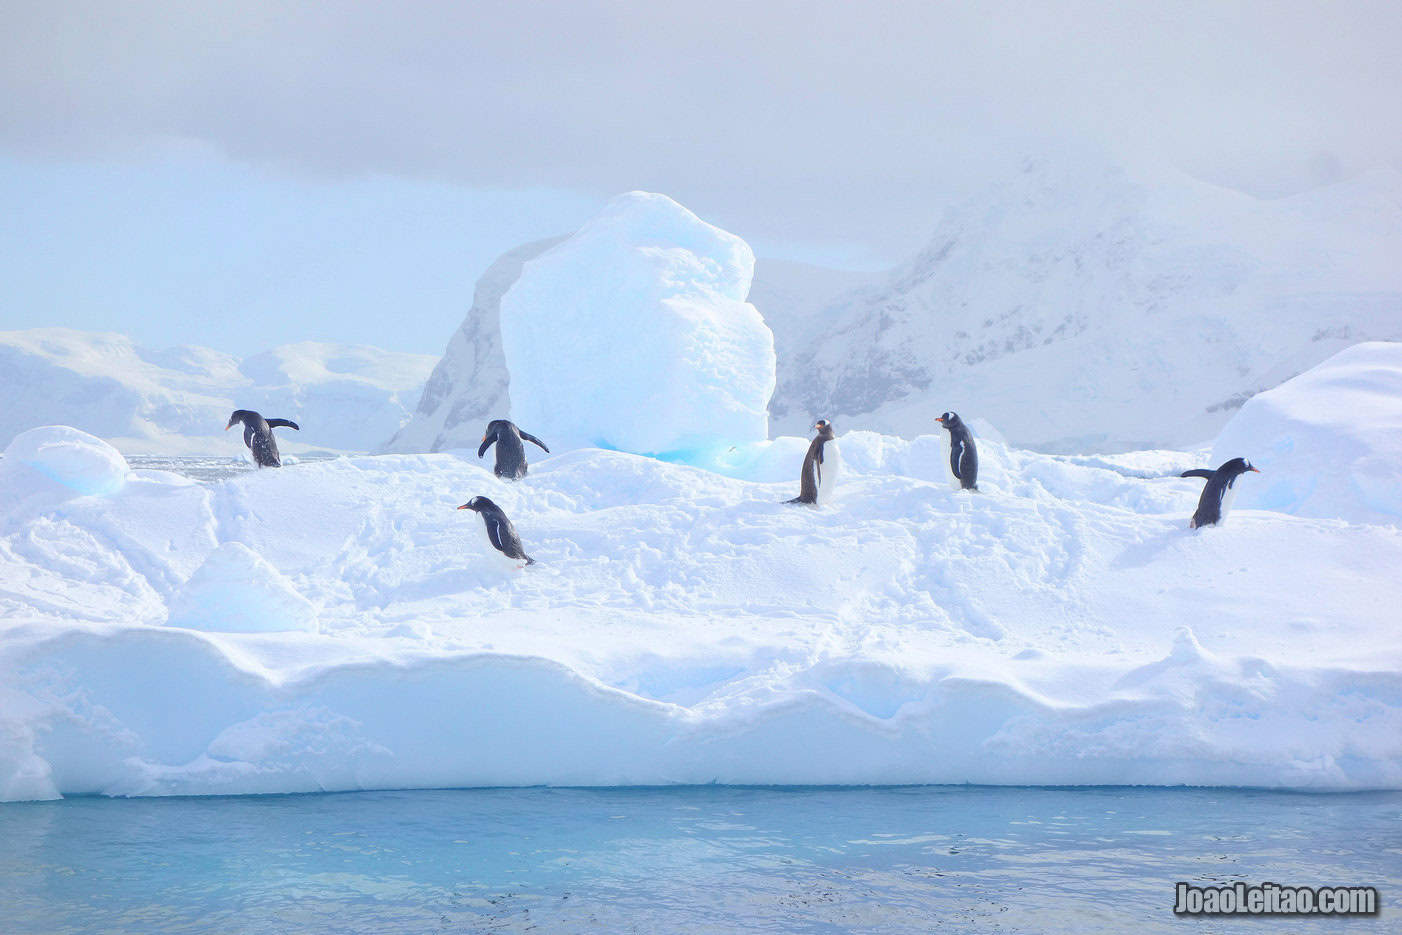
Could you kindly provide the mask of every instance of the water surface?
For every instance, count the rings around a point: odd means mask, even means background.
[[[1386,932],[1402,930],[1393,902],[1402,892],[1402,793],[1302,794],[1239,790],[917,787],[847,789],[691,787],[658,789],[506,789],[129,800],[85,799],[0,806],[0,929],[7,933],[390,933],[551,932],[613,933],[802,932]],[[1351,919],[1178,919],[1170,912],[1176,880],[1205,884],[1243,882],[1375,885],[1382,891],[1382,916]]]

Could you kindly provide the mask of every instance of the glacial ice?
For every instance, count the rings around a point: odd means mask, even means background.
[[[754,267],[754,255],[744,240],[706,223],[666,196],[635,191],[616,198],[574,235],[527,262],[499,305],[502,345],[510,378],[510,418],[558,449],[596,447],[656,455],[684,455],[768,438],[766,408],[774,388],[776,366],[772,333],[747,298]]]

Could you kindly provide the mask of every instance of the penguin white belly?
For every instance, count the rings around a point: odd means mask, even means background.
[[[953,472],[952,464],[953,446],[952,437],[948,431],[941,431],[942,453],[942,469],[952,490],[958,491],[962,489],[962,482]]]
[[[1237,492],[1234,483],[1224,491],[1220,506],[1220,512],[1218,520],[1219,525],[1224,522],[1232,506]]]
[[[838,476],[841,470],[841,457],[836,441],[829,441],[823,447],[823,462],[819,473],[818,494],[818,504],[825,504],[830,501]]]

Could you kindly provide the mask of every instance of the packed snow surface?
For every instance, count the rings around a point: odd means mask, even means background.
[[[634,191],[617,197],[576,233],[527,262],[500,302],[501,341],[510,381],[510,418],[558,450],[589,446],[651,454],[676,454],[768,439],[767,406],[775,386],[774,338],[755,308],[746,302],[754,270],[754,255],[744,240],[706,223],[666,196]]]
[[[358,346],[308,342],[282,346],[241,360],[207,348],[184,346],[159,351],[143,347],[120,335],[49,328],[0,333],[0,446],[20,432],[42,425],[64,424],[102,435],[127,454],[172,453],[237,456],[247,452],[238,433],[223,433],[230,412],[247,408],[300,423],[302,432],[279,435],[284,453],[312,450],[369,451],[379,446],[408,419],[409,409],[433,366],[433,357]]]
[[[238,541],[229,541],[215,548],[170,602],[168,625],[217,632],[274,632],[294,630],[315,630],[316,608],[304,597],[260,555]]]
[[[1212,452],[1213,465],[1249,452],[1251,461],[1264,473],[1241,488],[1235,504],[1315,517],[1339,517],[1356,522],[1384,522],[1402,526],[1402,343],[1369,342],[1346,349],[1303,374],[1249,400],[1222,431]]]
[[[86,793],[156,795],[513,784],[792,783],[1182,783],[1322,788],[1402,787],[1402,528],[1239,508],[1221,528],[1187,529],[1201,482],[1173,477],[1202,455],[1159,451],[1106,457],[1055,457],[1006,447],[978,423],[982,494],[951,491],[939,437],[898,438],[837,428],[846,466],[832,506],[790,507],[806,438],[740,445],[707,468],[590,448],[542,458],[523,482],[503,483],[469,453],[338,458],[199,485],[164,471],[132,471],[121,484],[53,500],[22,516],[0,516],[0,798],[22,799]],[[454,508],[475,494],[490,495],[511,517],[538,565],[518,571],[491,549],[478,517]],[[0,503],[29,488],[5,458]],[[86,456],[86,436],[44,436]],[[113,477],[94,462],[77,477]],[[249,633],[251,620],[285,629]]]

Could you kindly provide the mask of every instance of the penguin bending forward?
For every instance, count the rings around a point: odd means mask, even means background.
[[[969,429],[955,412],[945,412],[937,419],[949,432],[950,464],[954,479],[961,489],[977,491],[978,457],[973,437]]]
[[[496,459],[494,469],[496,476],[510,480],[518,479],[527,475],[528,469],[523,440],[530,441],[549,454],[549,448],[536,437],[519,429],[514,423],[503,419],[490,421],[482,438],[478,453],[480,459],[492,444],[496,444]]]
[[[237,423],[242,422],[244,426],[244,442],[252,453],[258,467],[281,467],[280,454],[271,430],[276,427],[286,427],[300,431],[299,426],[294,422],[283,419],[264,419],[258,412],[246,410],[235,410],[226,425],[226,431]]]
[[[1190,529],[1220,523],[1225,517],[1235,496],[1234,483],[1245,472],[1261,472],[1244,459],[1239,457],[1225,462],[1215,470],[1207,469],[1195,469],[1183,472],[1180,477],[1199,477],[1207,480],[1195,512],[1190,521]]]
[[[819,419],[814,426],[817,432],[810,444],[803,463],[801,475],[801,491],[798,497],[785,502],[790,504],[823,505],[830,500],[838,471],[839,457],[833,426],[826,420]]]
[[[523,560],[526,565],[535,564],[535,560],[526,554],[521,540],[513,525],[498,505],[485,496],[475,496],[466,503],[458,507],[458,510],[469,509],[479,513],[482,517],[490,540],[494,548],[510,559]]]

